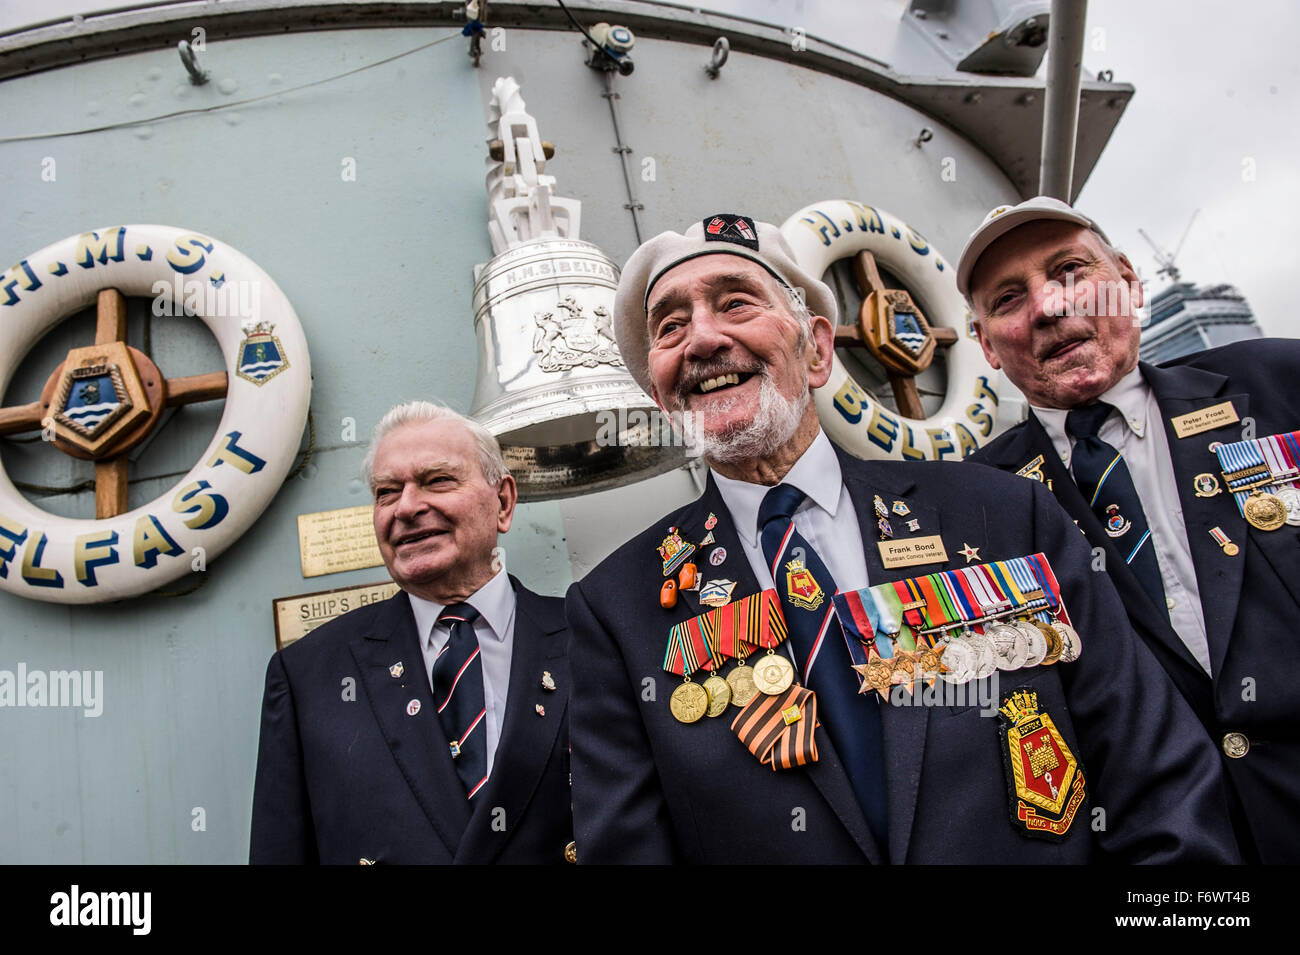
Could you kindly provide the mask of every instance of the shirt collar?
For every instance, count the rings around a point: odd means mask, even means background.
[[[839,505],[842,482],[841,468],[833,447],[823,431],[819,430],[817,436],[780,482],[793,485],[806,494],[808,498],[800,507],[819,506],[833,518]],[[758,538],[757,519],[762,500],[771,487],[727,478],[713,471],[713,477],[733,520],[738,536],[749,546],[757,546]]]
[[[1097,399],[1111,405],[1117,409],[1122,419],[1135,436],[1140,439],[1144,437],[1148,426],[1148,408],[1149,386],[1142,376],[1137,365]],[[1068,410],[1030,406],[1043,425],[1062,460],[1068,463],[1072,446],[1065,427]]]
[[[494,637],[499,641],[504,640],[515,602],[513,589],[504,568],[465,601],[476,609]],[[422,648],[428,649],[438,617],[446,605],[408,594]]]

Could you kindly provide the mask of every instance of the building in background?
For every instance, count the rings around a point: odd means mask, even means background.
[[[1141,335],[1140,356],[1143,361],[1157,363],[1184,355],[1246,339],[1262,337],[1263,333],[1248,303],[1236,287],[1226,284],[1198,287],[1189,282],[1175,281],[1155,295],[1149,304],[1150,318]]]

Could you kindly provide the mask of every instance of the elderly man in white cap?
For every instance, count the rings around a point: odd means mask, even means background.
[[[1300,470],[1300,414],[1284,399],[1300,375],[1300,343],[1293,340],[1251,340],[1188,355],[1156,367],[1139,361],[1141,286],[1131,264],[1094,221],[1057,199],[1039,197],[993,210],[972,234],[959,260],[956,283],[971,305],[984,354],[1029,398],[1030,416],[969,459],[1045,482],[1084,532],[1125,603],[1129,619],[1219,746],[1234,793],[1233,809],[1243,853],[1266,862],[1300,862],[1300,830],[1293,818],[1300,801],[1300,643],[1293,634],[1300,615]]]
[[[776,227],[737,214],[717,214],[680,233],[665,232],[636,250],[622,273],[615,308],[617,342],[632,375],[666,412],[687,412],[710,469],[705,493],[625,544],[568,592],[575,688],[572,709],[575,838],[579,862],[895,863],[910,862],[1084,862],[1102,856],[1135,861],[1235,861],[1217,758],[1190,711],[1128,628],[1118,599],[1106,579],[1088,572],[1088,547],[1043,487],[973,466],[858,461],[833,446],[820,429],[810,392],[827,380],[837,308],[829,288],[799,267]],[[1022,659],[1002,673],[981,656],[978,675],[953,644],[911,643],[914,631],[945,617],[932,585],[984,552],[988,576],[1028,555],[1042,555],[1039,591],[1026,584],[1024,600],[1064,601],[1087,649],[1067,663]],[[875,605],[869,585],[909,586],[922,587],[919,602]],[[960,677],[961,699],[929,692]],[[885,619],[896,610],[908,621],[907,635]],[[904,672],[920,679],[905,693]]]

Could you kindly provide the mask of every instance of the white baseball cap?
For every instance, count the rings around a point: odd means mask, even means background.
[[[956,274],[956,283],[960,293],[968,299],[970,277],[980,257],[997,239],[1021,225],[1038,220],[1058,220],[1074,223],[1095,231],[1109,245],[1109,240],[1096,222],[1059,199],[1046,196],[1036,196],[1017,205],[999,205],[990,211],[968,239],[959,257]]]

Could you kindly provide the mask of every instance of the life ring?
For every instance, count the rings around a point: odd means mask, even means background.
[[[215,436],[196,465],[166,493],[150,503],[108,519],[74,519],[53,515],[26,501],[0,466],[0,587],[12,594],[57,603],[98,603],[146,593],[205,565],[256,522],[293,466],[311,401],[310,361],[304,333],[286,295],[255,262],[225,244],[188,230],[162,225],[117,225],[61,240],[20,261],[0,278],[0,394],[7,388],[21,360],[44,334],[62,319],[94,302],[101,289],[115,288],[124,295],[154,299],[154,314],[196,314],[217,339],[226,367],[225,408]],[[71,400],[61,399],[63,413],[73,414]],[[83,390],[78,412],[88,408]]]
[[[849,200],[828,200],[809,205],[790,216],[780,228],[800,265],[815,276],[822,276],[834,261],[868,250],[911,288],[924,304],[930,325],[954,329],[957,338],[947,350],[948,392],[938,412],[925,419],[907,417],[887,409],[853,379],[838,356],[833,357],[829,382],[813,394],[821,423],[830,438],[856,456],[871,459],[922,460],[960,460],[987,441],[995,430],[998,398],[992,384],[995,372],[987,363],[970,326],[969,310],[956,287],[954,270],[917,231],[885,210]]]

